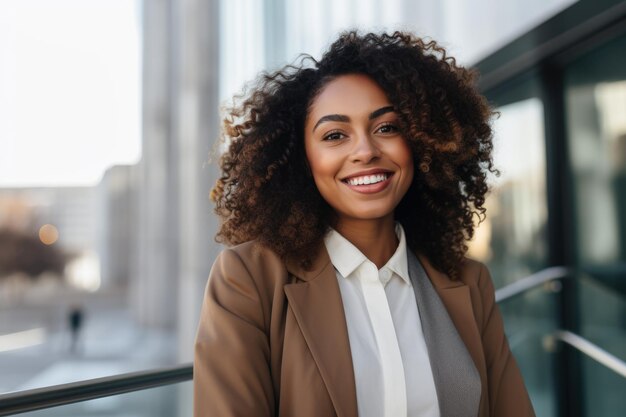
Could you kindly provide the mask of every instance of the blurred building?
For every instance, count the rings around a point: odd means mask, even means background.
[[[0,188],[0,227],[15,228],[25,232],[37,235],[41,227],[47,224],[53,225],[58,231],[58,245],[65,251],[71,254],[78,254],[84,251],[95,250],[96,246],[96,215],[97,211],[96,190],[92,187],[43,187],[39,188]]]

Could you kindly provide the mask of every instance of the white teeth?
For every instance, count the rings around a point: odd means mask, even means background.
[[[349,185],[364,185],[373,184],[384,181],[388,178],[388,174],[376,174],[378,175],[373,175],[349,178],[347,181]]]

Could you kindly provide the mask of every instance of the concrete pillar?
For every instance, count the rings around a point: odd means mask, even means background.
[[[212,156],[213,161],[209,164],[209,154],[213,149],[219,133],[219,47],[220,43],[219,0],[177,0],[172,10],[173,41],[172,62],[176,63],[173,69],[172,80],[173,128],[172,133],[177,150],[176,180],[178,223],[176,234],[178,241],[178,312],[177,323],[179,346],[179,360],[188,361],[192,359],[194,338],[208,273],[219,248],[214,239],[218,224],[209,197],[210,190],[217,178],[217,155]]]
[[[177,193],[173,186],[177,172],[176,148],[172,135],[172,102],[171,75],[172,71],[171,48],[172,26],[170,22],[172,0],[151,0],[143,3],[143,134],[142,158],[139,170],[139,210],[137,220],[139,233],[138,244],[138,265],[134,289],[131,293],[131,304],[140,323],[150,326],[173,329],[176,323],[178,298],[177,267],[178,260]]]

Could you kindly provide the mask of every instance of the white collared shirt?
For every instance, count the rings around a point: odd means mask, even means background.
[[[359,417],[440,417],[440,412],[433,377],[414,293],[408,272],[405,234],[401,225],[396,222],[396,234],[399,240],[398,248],[383,268],[378,270],[375,264],[369,260],[351,243],[335,230],[331,229],[324,239],[332,263],[335,268],[344,307],[355,376],[358,411]]]

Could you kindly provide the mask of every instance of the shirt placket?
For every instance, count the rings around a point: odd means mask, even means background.
[[[373,263],[366,263],[362,266],[359,276],[362,286],[362,291],[378,349],[383,376],[384,397],[384,417],[407,416],[407,405],[405,375],[398,341],[384,286],[379,276],[379,271]]]

